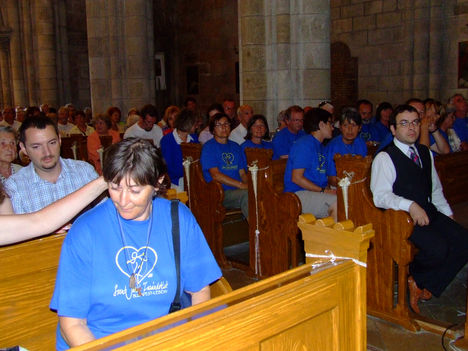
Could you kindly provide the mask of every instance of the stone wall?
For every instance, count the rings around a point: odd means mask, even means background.
[[[358,98],[366,98],[376,103],[383,101],[400,103],[413,96],[422,98],[431,97],[444,100],[456,91],[466,92],[467,89],[457,90],[457,78],[458,42],[468,39],[467,22],[467,1],[445,0],[331,0],[331,42],[344,42],[350,49],[352,56],[358,59]]]

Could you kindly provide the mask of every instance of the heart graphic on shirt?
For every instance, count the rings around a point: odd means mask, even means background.
[[[232,164],[234,160],[234,155],[231,153],[222,153],[222,159],[225,163],[227,165],[232,165]]]
[[[115,258],[116,264],[120,271],[125,275],[130,278],[131,274],[135,273],[136,283],[138,284],[146,278],[153,270],[157,262],[158,257],[156,251],[150,247],[142,247],[138,249],[131,246],[125,246],[118,251]]]

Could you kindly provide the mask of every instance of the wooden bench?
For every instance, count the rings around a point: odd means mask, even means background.
[[[222,224],[226,216],[226,210],[222,204],[224,197],[224,192],[220,183],[215,181],[207,183],[204,179],[200,160],[202,144],[192,143],[182,143],[181,146],[184,160],[188,159],[192,160],[189,169],[189,173],[190,183],[184,174],[185,189],[187,190],[189,200],[188,204],[192,212],[197,220],[214,255],[219,265],[223,268],[231,266],[224,253],[223,236],[223,229]]]
[[[409,307],[407,289],[407,280],[409,272],[409,264],[412,260],[415,252],[414,246],[408,240],[413,230],[412,220],[406,212],[400,211],[378,209],[374,205],[369,185],[370,181],[370,171],[372,159],[368,156],[366,157],[346,155],[335,155],[335,160],[338,177],[342,179],[344,172],[354,172],[353,182],[364,180],[348,187],[348,216],[357,226],[372,223],[375,231],[368,254],[367,281],[367,304],[368,312],[374,316],[394,322],[414,331],[419,329],[419,325],[414,320],[414,316]],[[338,204],[338,221],[346,220],[342,190],[339,186],[337,190]]]
[[[61,248],[65,234],[54,234],[44,237],[12,245],[0,247],[0,348],[19,345],[31,351],[55,350],[55,335],[58,319],[56,313],[49,310],[49,304],[54,288]],[[224,277],[211,285],[212,298],[228,293],[233,290]]]
[[[257,193],[255,195],[252,180],[252,173],[248,171],[249,187],[249,213],[250,269],[261,278],[284,272],[290,268],[298,266],[300,253],[302,254],[297,223],[298,218],[301,213],[301,202],[294,193],[283,193],[283,179],[287,159],[271,160],[272,150],[252,148],[246,148],[246,153],[248,166],[256,163],[258,168],[257,177]],[[259,230],[258,241],[258,257],[256,253],[256,230]]]
[[[82,135],[74,134],[68,137],[61,137],[61,158],[67,158],[85,161],[88,161],[87,146],[87,137]]]
[[[468,201],[468,175],[467,177],[468,169],[468,151],[452,153],[435,157],[435,166],[442,184],[444,193],[445,196],[450,205]]]

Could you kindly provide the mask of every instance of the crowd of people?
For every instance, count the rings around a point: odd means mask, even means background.
[[[415,230],[410,240],[420,249],[410,267],[409,288],[412,308],[418,311],[418,300],[439,296],[468,259],[468,232],[454,221],[451,209],[444,197],[434,164],[434,156],[468,149],[468,103],[462,95],[456,94],[444,105],[433,99],[420,100],[413,98],[398,106],[385,102],[379,103],[376,110],[370,100],[359,100],[354,106],[343,108],[339,115],[331,102],[325,101],[314,107],[292,105],[279,113],[275,133],[270,132],[267,118],[246,104],[237,107],[233,99],[210,105],[203,117],[194,98],[187,98],[183,107],[169,106],[161,118],[155,105],[146,105],[139,109],[130,109],[124,122],[119,107],[111,107],[103,114],[92,115],[90,109],[80,111],[70,104],[57,110],[46,105],[24,109],[3,108],[0,125],[0,180],[3,185],[0,212],[8,230],[16,230],[17,242],[59,228],[102,192],[107,184],[110,199],[98,199],[92,205],[98,204],[79,218],[71,228],[63,246],[57,281],[51,307],[58,311],[57,348],[65,349],[166,314],[174,296],[177,279],[181,279],[183,291],[196,303],[209,299],[209,284],[220,277],[221,273],[193,216],[184,206],[178,206],[181,241],[181,272],[178,278],[173,260],[170,202],[159,198],[158,194],[167,187],[184,190],[181,143],[203,143],[200,160],[205,180],[221,182],[224,192],[223,205],[227,208],[239,208],[248,220],[248,205],[246,148],[272,149],[272,159],[287,159],[283,191],[295,193],[301,202],[303,213],[312,213],[318,218],[330,216],[337,220],[336,189],[339,177],[333,159],[335,154],[367,155],[369,144],[379,149],[372,167],[371,189],[376,207],[407,211],[414,221]],[[87,137],[88,162],[61,158],[60,152],[61,139],[75,134]],[[0,244],[15,242],[14,236],[10,233],[0,237]],[[102,137],[111,138],[112,145],[103,150]],[[40,215],[49,225],[36,225]],[[18,163],[25,158],[30,162],[22,167]],[[29,214],[16,218],[13,214]]]

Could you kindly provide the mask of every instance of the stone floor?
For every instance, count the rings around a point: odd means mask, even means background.
[[[415,351],[459,350],[452,345],[449,338],[444,338],[439,334],[424,331],[416,332],[410,332],[399,326],[368,315],[367,322],[367,326],[368,350],[375,351],[404,351],[408,350]],[[456,335],[462,335],[463,326],[462,325],[465,320],[466,304],[466,287],[468,267],[465,267],[464,271],[459,274],[454,284],[451,284],[439,299],[434,298],[426,302],[420,304],[421,314],[431,318],[443,320],[451,324],[459,324],[452,327]],[[244,271],[235,268],[227,270],[223,270],[223,274],[230,283],[233,289],[237,289],[244,286],[255,282],[255,279],[246,275]],[[468,202],[453,206],[456,220],[466,228],[468,228]]]

